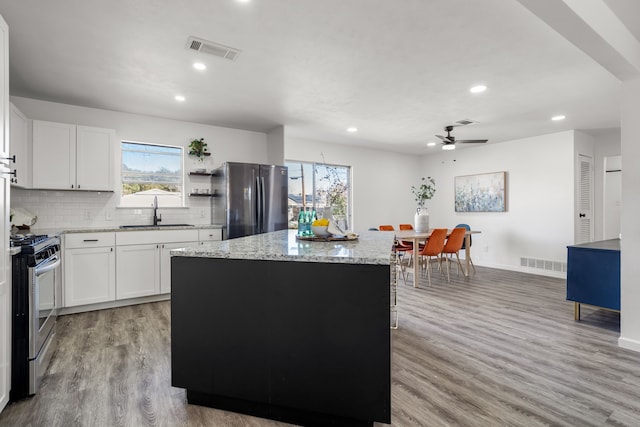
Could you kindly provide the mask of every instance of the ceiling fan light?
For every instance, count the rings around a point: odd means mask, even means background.
[[[436,142],[429,142],[426,144],[428,147],[432,147],[436,145]]]
[[[471,87],[470,90],[471,93],[480,93],[486,91],[487,87],[484,85],[478,85]]]
[[[446,144],[442,146],[442,150],[455,150],[455,145],[453,144]]]

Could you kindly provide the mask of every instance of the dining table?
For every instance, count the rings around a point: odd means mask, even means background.
[[[419,246],[420,241],[427,241],[431,235],[433,229],[429,229],[428,231],[420,232],[413,230],[405,230],[395,231],[396,240],[401,241],[412,241],[414,250],[413,251],[413,261],[414,287],[417,287],[418,280],[417,279],[419,271],[419,250],[416,250]],[[471,235],[482,233],[478,230],[466,230],[465,235],[465,267],[463,270],[463,275],[468,278],[471,266],[470,247],[471,249]],[[447,236],[448,237],[454,229],[448,229]]]

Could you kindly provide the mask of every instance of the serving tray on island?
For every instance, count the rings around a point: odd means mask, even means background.
[[[333,235],[324,237],[316,236],[296,236],[296,240],[311,241],[325,242],[336,241],[354,241],[358,239],[358,235],[354,234],[350,236],[348,235]]]

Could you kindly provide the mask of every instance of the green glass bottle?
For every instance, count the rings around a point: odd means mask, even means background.
[[[304,236],[305,234],[305,214],[304,209],[300,208],[298,219],[298,236]]]

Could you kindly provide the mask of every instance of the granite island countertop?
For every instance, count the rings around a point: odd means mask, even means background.
[[[394,234],[369,231],[361,233],[358,239],[353,241],[308,241],[296,239],[297,230],[283,230],[274,232],[215,242],[208,242],[201,246],[171,250],[171,256],[230,259],[288,261],[330,263],[365,264],[379,264],[386,265],[390,264],[391,253],[394,240]]]

